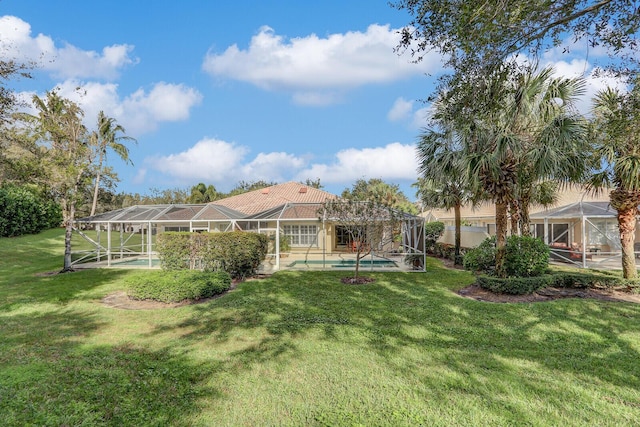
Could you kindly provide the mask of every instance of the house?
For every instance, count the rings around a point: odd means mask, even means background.
[[[350,253],[353,247],[349,235],[344,228],[330,218],[323,217],[322,208],[325,201],[339,199],[334,194],[295,182],[288,182],[218,200],[207,204],[150,205],[133,206],[78,220],[78,234],[80,229],[92,228],[96,230],[97,239],[90,238],[85,232],[84,237],[95,247],[93,254],[97,260],[105,259],[109,267],[113,260],[131,257],[146,258],[150,267],[155,254],[153,250],[157,233],[173,231],[198,232],[218,232],[239,230],[267,234],[270,239],[269,256],[275,270],[279,269],[284,239],[287,243],[287,255],[302,257],[306,260],[325,260],[327,256]],[[423,218],[406,214],[403,220],[403,241],[401,245],[407,252],[422,253],[418,246],[423,245]],[[382,247],[374,249],[380,254],[387,249]],[[107,236],[104,244],[100,239],[105,232]],[[113,237],[113,233],[121,235],[119,239]]]
[[[531,229],[532,235],[545,241],[552,248],[552,259],[575,264],[582,267],[594,267],[612,265],[620,265],[619,259],[621,250],[618,232],[617,213],[609,204],[609,192],[594,194],[581,187],[575,186],[561,192],[555,206],[547,208],[536,206],[532,207],[530,213]],[[488,203],[473,207],[462,207],[461,216],[464,225],[461,230],[462,247],[474,247],[485,238],[495,234],[495,205]],[[421,214],[427,221],[439,221],[444,222],[447,230],[440,241],[449,244],[454,244],[454,218],[453,211],[434,209],[426,211]],[[636,232],[636,242],[640,242],[640,228]]]

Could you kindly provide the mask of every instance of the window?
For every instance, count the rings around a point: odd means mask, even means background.
[[[548,224],[547,230],[548,234],[549,244],[554,243],[560,243],[569,244],[569,224],[563,223]],[[544,241],[544,224],[532,224],[531,226],[532,236]]]
[[[288,239],[291,246],[308,246],[317,245],[317,225],[284,225],[284,234]]]
[[[190,231],[190,227],[188,226],[168,226],[164,227],[164,229],[165,232],[188,232]]]

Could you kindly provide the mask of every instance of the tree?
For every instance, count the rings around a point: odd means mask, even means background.
[[[39,115],[33,116],[23,116],[33,124],[36,135],[41,144],[46,147],[45,166],[49,173],[48,180],[51,190],[59,201],[62,207],[63,221],[65,228],[65,248],[63,272],[71,271],[71,240],[76,211],[76,205],[81,192],[81,187],[85,184],[86,174],[96,156],[96,147],[92,145],[86,129],[82,122],[83,112],[78,105],[71,101],[61,97],[55,92],[47,92],[44,100],[34,94],[33,103]]]
[[[324,187],[321,183],[320,178],[316,178],[315,180],[308,178],[305,181],[305,185],[312,188],[321,189]]]
[[[132,163],[129,158],[129,150],[121,141],[128,141],[137,142],[134,138],[125,135],[125,129],[117,123],[115,119],[106,116],[102,110],[98,113],[97,126],[97,130],[91,134],[92,144],[98,149],[98,161],[96,167],[96,172],[95,183],[90,216],[95,214],[98,198],[101,176],[103,172],[103,165],[106,161],[107,153],[109,149],[116,153],[125,163]]]
[[[418,182],[414,184],[418,189],[417,194],[424,206],[454,210],[455,233],[454,252],[454,262],[457,266],[463,262],[460,255],[461,241],[461,207],[473,200],[472,188],[468,181],[465,168],[465,152],[452,123],[446,120],[442,121],[436,119],[435,124],[440,126],[442,130],[428,129],[421,135],[417,147],[417,156],[419,164],[418,171],[420,175]]]
[[[28,70],[32,68],[32,64],[25,64],[11,60],[6,60],[2,59],[0,62],[0,125],[3,125],[10,121],[11,114],[19,103],[19,102],[15,95],[14,91],[6,87],[6,82],[11,79],[22,78],[32,78]]]
[[[190,203],[208,203],[219,199],[219,195],[217,191],[213,185],[206,186],[204,183],[199,183],[192,187],[188,201]]]
[[[262,180],[254,181],[249,182],[245,181],[241,181],[227,194],[223,197],[229,197],[245,193],[251,191],[257,190],[278,184],[275,182],[269,182]]]
[[[359,179],[353,184],[352,188],[343,190],[342,197],[344,198],[362,201],[373,201],[385,206],[394,208],[407,213],[416,214],[418,209],[408,199],[396,184],[389,184],[378,178],[374,178],[369,180]]]
[[[475,90],[470,86],[467,95],[456,99],[444,93],[438,113],[441,120],[449,120],[457,137],[462,143],[463,161],[469,183],[474,183],[477,187],[471,192],[476,195],[484,193],[496,206],[496,273],[500,276],[505,276],[504,265],[509,206],[519,214],[524,211],[528,219],[528,208],[532,201],[533,188],[539,183],[546,180],[560,180],[568,182],[579,178],[585,169],[587,153],[586,136],[587,124],[572,108],[572,103],[581,86],[579,80],[553,78],[553,69],[545,69],[536,73],[531,67],[523,72],[512,72],[506,79],[500,76]],[[475,93],[478,98],[493,99],[494,108],[481,113],[467,104]]]
[[[609,67],[610,71],[631,76],[638,70],[640,45],[637,38],[640,25],[640,11],[636,2],[625,0],[572,0],[519,2],[515,1],[502,1],[462,2],[455,0],[397,0],[390,5],[411,15],[411,22],[400,31],[401,39],[398,49],[402,51],[409,49],[416,60],[421,60],[426,52],[435,50],[445,56],[446,64],[457,73],[468,74],[499,68],[504,61],[523,53],[536,58],[546,50],[559,45],[567,39],[585,41],[589,47],[603,47],[614,61]]]
[[[599,170],[595,171],[589,182],[590,187],[596,189],[613,186],[613,190],[610,194],[611,206],[616,209],[622,250],[622,269],[625,278],[637,278],[634,249],[636,217],[639,213],[640,199],[640,89],[637,82],[627,94],[610,88],[599,92],[594,99],[595,132],[596,142],[595,156],[598,161]]]
[[[328,199],[318,213],[322,220],[330,221],[344,228],[353,246],[356,256],[356,265],[353,281],[357,282],[359,275],[360,260],[371,253],[372,248],[391,242],[399,222],[399,213],[385,205],[373,200],[359,200],[353,197],[344,198],[340,199]]]

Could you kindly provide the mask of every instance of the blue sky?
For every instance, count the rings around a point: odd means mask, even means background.
[[[150,188],[186,188],[201,182],[214,185],[219,191],[228,191],[240,181],[267,180],[281,182],[319,178],[327,191],[339,193],[359,179],[379,178],[399,186],[411,200],[416,197],[410,185],[416,180],[415,141],[426,120],[428,106],[422,102],[433,90],[435,78],[443,72],[439,55],[431,52],[422,63],[414,64],[409,56],[393,53],[398,38],[396,30],[408,22],[407,13],[390,8],[385,0],[354,0],[346,2],[330,0],[218,1],[195,0],[171,1],[1,0],[0,5],[0,56],[39,63],[33,78],[10,83],[26,99],[57,87],[61,94],[81,104],[86,113],[86,123],[91,129],[100,110],[117,120],[138,143],[130,146],[132,167],[111,156],[109,161],[121,178],[117,191],[147,193]],[[572,46],[572,57],[561,55],[562,47],[545,54],[542,62],[555,65],[560,74],[591,76],[593,60],[602,54],[592,49],[588,55],[579,46]],[[588,96],[611,81],[591,79],[581,108],[586,110]]]

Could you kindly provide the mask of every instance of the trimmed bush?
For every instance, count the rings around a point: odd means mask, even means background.
[[[466,270],[473,271],[477,271],[487,273],[493,272],[495,269],[496,245],[496,237],[494,236],[484,240],[478,247],[469,250],[464,254],[463,261],[463,266]]]
[[[10,237],[28,234],[34,234],[43,230],[60,226],[62,220],[62,216],[60,206],[56,203],[43,195],[36,187],[26,185],[18,186],[9,184],[0,187],[0,236],[5,237]]]
[[[544,275],[532,277],[519,277],[501,278],[483,275],[477,277],[477,282],[479,286],[492,292],[519,295],[530,294],[540,289],[555,285],[555,279],[553,275]]]
[[[235,278],[244,278],[254,274],[261,263],[265,259],[268,248],[268,237],[262,234],[247,232],[235,231],[234,232],[208,233],[169,232],[158,235],[157,246],[162,268],[166,270],[195,269],[207,271],[225,271]]]
[[[506,245],[505,270],[509,277],[531,277],[543,274],[548,269],[549,255],[549,249],[547,245],[539,239],[526,236],[511,236],[507,238]],[[496,236],[485,239],[477,248],[468,250],[465,254],[463,260],[463,265],[465,269],[489,274],[493,274],[495,270],[496,242]]]
[[[445,227],[444,223],[436,221],[437,222],[428,222],[424,224],[425,230],[425,236],[426,242],[427,252],[435,251],[436,241],[443,235]]]
[[[531,277],[518,277],[500,278],[484,275],[478,276],[477,281],[478,285],[483,288],[493,292],[519,295],[530,294],[546,287],[550,287],[592,289],[607,289],[622,288],[635,291],[640,291],[640,279],[626,279],[614,273],[606,272],[600,272],[586,271],[584,272],[557,272]]]
[[[542,275],[547,270],[549,261],[549,248],[542,240],[528,236],[511,236],[507,238],[506,246],[505,269],[508,276],[513,277],[530,277]]]
[[[128,293],[129,297],[139,300],[152,300],[167,303],[180,302],[186,300],[198,300],[222,293],[230,289],[231,281],[229,274],[222,272],[215,273],[190,270],[181,270],[167,271],[162,270],[158,271],[147,271],[127,278]]]

